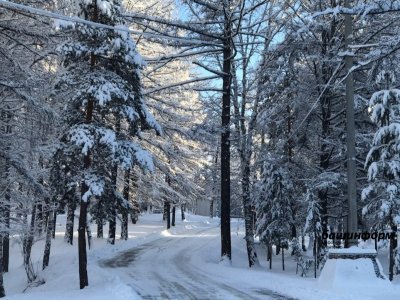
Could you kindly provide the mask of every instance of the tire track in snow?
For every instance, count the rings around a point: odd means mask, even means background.
[[[277,299],[275,300],[293,299],[288,297],[267,289],[247,290],[240,290],[227,284],[222,282],[214,281],[212,277],[202,271],[197,269],[195,265],[191,263],[190,256],[209,245],[209,239],[199,245],[200,239],[195,236],[191,237],[175,235],[177,236],[157,239],[128,250],[123,251],[112,258],[99,261],[99,265],[106,268],[127,268],[126,274],[134,281],[129,285],[144,299],[188,299],[192,300],[225,299],[247,299],[251,300],[258,299]],[[213,227],[195,232],[196,235],[201,235],[216,228]]]

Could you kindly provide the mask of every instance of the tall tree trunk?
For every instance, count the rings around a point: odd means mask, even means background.
[[[181,206],[181,220],[184,221],[185,219],[185,206],[183,203]]]
[[[115,243],[116,225],[116,212],[114,207],[112,210],[112,211],[111,215],[109,219],[109,227],[108,240],[107,240],[109,244],[114,245]]]
[[[68,206],[67,210],[67,214],[66,229],[64,238],[66,242],[72,245],[73,245],[73,236],[75,213],[76,206],[75,203],[69,203]]]
[[[397,226],[392,220],[391,225],[392,232],[395,236],[394,238],[390,238],[389,253],[389,280],[392,281],[394,277],[395,271],[395,256],[398,243],[397,238],[396,240],[397,232]]]
[[[103,238],[103,220],[101,219],[99,219],[96,221],[97,225],[97,238]]]
[[[121,239],[126,240],[128,239],[128,212],[125,212],[125,210],[122,214],[121,231]]]
[[[347,153],[346,157],[347,167],[347,176],[348,218],[348,232],[357,232],[358,228],[357,197],[357,174],[355,142],[355,124],[354,101],[354,87],[353,72],[350,72],[354,65],[354,59],[352,54],[347,54],[345,57],[345,70],[348,74],[346,77],[346,143]],[[349,53],[352,51],[351,46],[353,35],[353,20],[351,15],[345,15],[345,42],[346,52]],[[353,239],[348,242],[350,246],[358,246],[358,240]],[[345,0],[344,4],[346,8],[351,8],[350,0]]]
[[[321,124],[320,151],[319,166],[321,173],[325,172],[332,167],[331,159],[334,149],[330,140],[331,133],[332,103],[332,92],[329,87],[323,94],[321,90],[317,91],[322,95],[319,102],[321,114],[320,116]],[[332,20],[329,28],[323,28],[321,35],[321,42],[322,44],[321,53],[323,57],[327,56],[331,50],[333,38],[334,37],[337,25],[337,20]],[[322,231],[328,231],[328,214],[329,188],[318,190],[319,203],[321,208],[321,219]],[[321,74],[316,74],[316,77],[322,86],[328,84],[331,80],[333,72],[332,66],[323,60],[321,66]],[[327,247],[327,240],[325,240],[318,244],[318,246]]]
[[[86,239],[85,234],[87,223],[87,215],[89,198],[84,202],[83,196],[89,189],[84,180],[82,180],[81,187],[81,194],[80,209],[78,229],[78,241],[79,263],[79,267],[80,289],[82,289],[89,285],[88,279],[87,268],[87,260]],[[94,103],[94,99],[90,96],[87,100],[86,113],[86,117],[85,124],[91,124],[93,120]],[[94,22],[98,22],[98,8],[96,0],[92,0],[93,6],[94,7],[93,14],[90,19]],[[86,170],[90,168],[91,164],[91,154],[89,150],[84,157],[84,169]],[[90,56],[90,64],[92,69],[94,69],[96,62],[96,55],[92,52]]]
[[[253,220],[253,215],[251,202],[250,197],[250,167],[249,165],[250,161],[242,161],[242,193],[244,210],[245,230],[246,248],[247,246],[248,262],[250,268],[254,265],[259,265],[259,263],[255,249],[254,243]]]
[[[138,177],[136,173],[132,170],[133,171],[129,173],[129,177],[128,188],[129,188],[128,192],[130,193],[129,196],[130,202],[132,206],[131,217],[132,224],[136,224],[138,220],[140,212],[140,209],[138,201],[138,187],[137,183],[138,181]],[[147,208],[147,212],[151,211],[152,210],[152,206],[148,206]]]
[[[88,284],[87,263],[86,240],[85,231],[86,233],[87,218],[87,214],[88,202],[81,200],[80,205],[80,209],[78,229],[78,241],[79,263],[79,270],[80,286],[80,290],[89,285]],[[84,181],[82,183],[82,196],[88,191],[88,187],[86,185]]]
[[[170,206],[170,202],[168,201],[164,202],[166,203],[166,215],[167,225],[167,229],[170,229],[171,225],[171,219]]]
[[[212,178],[212,198],[210,202],[210,218],[213,218],[214,214],[214,206],[217,202],[218,198],[218,184],[217,180],[218,180],[217,176],[218,168],[219,148],[218,146],[217,149],[215,153],[213,169]]]
[[[113,202],[110,209],[111,213],[110,212],[109,226],[108,243],[112,244],[113,245],[115,244],[116,232],[116,224],[117,210],[117,206],[120,207],[118,201],[116,197],[113,197]],[[117,190],[118,165],[115,165],[112,170],[111,179],[115,190]],[[120,119],[117,119],[115,125],[115,129],[117,137],[119,136],[120,132],[121,124]]]
[[[273,253],[272,248],[272,244],[270,241],[267,246],[268,247],[268,251],[269,265],[269,269],[272,269],[272,257]]]
[[[46,231],[46,239],[44,252],[43,259],[43,264],[42,269],[44,270],[49,264],[49,260],[51,247],[51,243],[53,228],[53,224],[54,226],[53,220],[54,214],[52,213],[49,214],[48,225]]]
[[[53,218],[52,223],[53,221],[52,234],[52,238],[55,239],[56,228],[57,220],[57,209],[55,209],[53,213]]]
[[[121,239],[126,240],[128,239],[128,208],[123,208],[122,214],[121,231]],[[130,183],[130,171],[126,171],[124,175],[124,183],[123,196],[125,200],[129,203],[130,197],[129,193]]]
[[[9,187],[7,187],[5,193],[4,200],[5,198],[4,209],[4,222],[5,230],[3,233],[2,237],[3,241],[2,246],[0,249],[1,252],[2,250],[2,262],[3,272],[8,272],[9,268],[9,245],[10,223],[10,205],[11,201],[10,196],[10,191]]]
[[[0,253],[0,298],[2,298],[6,296],[4,287],[3,274],[3,264],[1,263],[3,259],[3,255],[1,250]],[[4,248],[3,247],[3,237],[1,233],[0,235],[0,249]]]
[[[227,257],[231,261],[231,239],[230,216],[230,133],[230,125],[231,93],[231,67],[234,56],[232,52],[231,38],[232,32],[231,16],[229,11],[231,1],[229,0],[224,3],[224,12],[225,18],[224,23],[223,52],[223,85],[221,121],[222,128],[221,135],[221,258]]]
[[[10,224],[10,211],[11,207],[10,176],[10,163],[6,158],[4,165],[4,174],[2,174],[5,179],[5,188],[4,201],[2,216],[4,219],[4,223],[5,229],[2,235],[2,247],[0,247],[0,251],[2,251],[2,260],[0,260],[0,265],[1,263],[3,268],[2,272],[8,272],[9,266],[9,246]],[[4,119],[2,120],[6,125],[5,130],[5,134],[10,136],[12,132],[11,122],[12,120],[12,114],[10,107],[7,104],[6,108],[10,110],[5,111]],[[6,142],[6,150],[7,152],[11,151],[11,145]]]
[[[320,151],[321,150],[319,167],[321,168],[321,172],[325,172],[330,166],[330,160],[332,151],[331,146],[328,140],[330,132],[331,105],[330,97],[327,95],[322,96],[320,101],[321,109],[321,123],[322,131]],[[321,224],[323,233],[328,231],[328,188],[318,190],[319,203],[321,208]],[[322,246],[327,247],[327,241],[326,239],[322,241]]]
[[[175,204],[172,208],[172,218],[171,225],[174,226],[175,226],[175,217],[176,209]]]

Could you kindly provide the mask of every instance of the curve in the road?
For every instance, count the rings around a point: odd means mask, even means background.
[[[208,237],[184,236],[178,236],[161,238],[122,252],[110,259],[99,261],[99,265],[106,268],[127,268],[124,272],[128,274],[132,282],[128,283],[134,288],[143,299],[197,299],[201,300],[216,299],[247,299],[251,300],[256,299],[293,299],[267,289],[251,290],[246,291],[238,289],[225,283],[216,281],[215,278],[204,273],[191,263],[190,256],[211,244],[212,235]],[[196,232],[198,236],[216,229],[215,228],[209,228]]]

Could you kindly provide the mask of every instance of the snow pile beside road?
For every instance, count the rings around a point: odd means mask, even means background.
[[[73,290],[65,290],[60,287],[60,291],[40,291],[31,292],[27,294],[19,294],[11,296],[8,296],[4,299],[11,300],[46,300],[50,299],[63,300],[118,300],[127,299],[131,300],[142,299],[133,289],[116,278],[111,282],[104,285],[94,285],[89,287],[82,290],[75,289]]]

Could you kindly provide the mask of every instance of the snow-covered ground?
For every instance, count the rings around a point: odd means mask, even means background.
[[[268,270],[265,255],[265,250],[258,244],[258,251],[261,267],[248,269],[242,220],[232,220],[232,264],[220,261],[219,219],[188,215],[186,221],[177,220],[177,226],[167,231],[163,222],[161,214],[143,214],[136,225],[129,224],[129,241],[117,240],[116,245],[108,245],[105,239],[93,238],[92,248],[88,253],[89,287],[79,291],[76,237],[73,246],[65,244],[63,238],[65,223],[65,216],[59,216],[57,223],[57,236],[53,241],[50,265],[44,272],[40,270],[44,241],[38,241],[33,248],[33,260],[40,276],[46,283],[37,287],[30,287],[23,293],[26,286],[26,278],[22,262],[20,246],[15,240],[12,245],[10,272],[4,276],[7,299],[13,300],[66,299],[150,299],[311,299],[400,299],[400,285],[398,281],[393,284],[388,283],[385,288],[378,282],[373,280],[365,287],[356,280],[357,276],[343,275],[348,277],[348,286],[339,289],[331,288],[312,277],[312,272],[305,278],[295,274],[296,266],[289,252],[285,254],[285,271],[282,270],[280,256],[273,257],[273,269]],[[359,274],[368,274],[359,269]],[[342,282],[347,278],[341,278]]]

